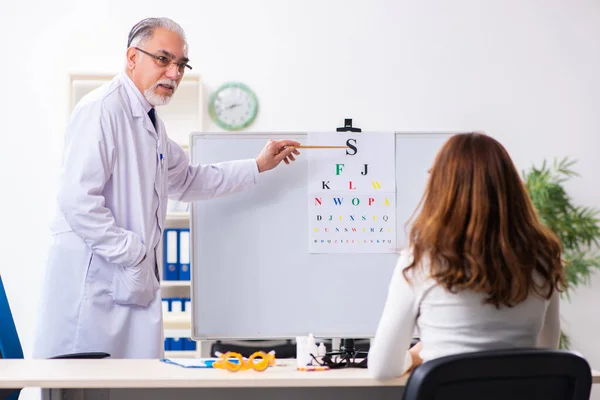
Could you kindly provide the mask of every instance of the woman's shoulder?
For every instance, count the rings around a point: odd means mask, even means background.
[[[399,250],[398,254],[399,258],[399,260],[404,260],[412,262],[414,256],[414,252],[412,247],[406,247],[408,248],[403,248]]]
[[[411,246],[400,250],[398,254],[398,260],[397,258],[396,268],[398,272],[402,272],[407,280],[411,281],[416,280],[420,282],[426,281],[430,276],[430,263],[428,255],[424,254],[420,259],[417,264],[407,270],[405,274],[404,273],[405,269],[413,265],[415,260],[414,255],[414,250]]]

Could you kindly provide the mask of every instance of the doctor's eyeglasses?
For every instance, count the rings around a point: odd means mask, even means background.
[[[186,62],[177,62],[173,61],[168,57],[160,55],[156,55],[148,52],[137,47],[133,47],[137,50],[151,57],[155,60],[155,63],[159,66],[163,68],[169,68],[172,64],[176,65],[178,71],[181,75],[185,72],[185,68],[192,70],[192,67]]]

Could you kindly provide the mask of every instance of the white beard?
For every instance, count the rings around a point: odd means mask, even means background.
[[[153,106],[160,106],[167,105],[170,101],[177,88],[177,84],[176,81],[165,79],[166,80],[161,80],[156,83],[150,88],[145,90],[144,95],[147,101]],[[159,84],[165,84],[173,86],[173,92],[171,95],[163,96],[159,95],[156,91]]]

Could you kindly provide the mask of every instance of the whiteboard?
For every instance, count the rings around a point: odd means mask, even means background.
[[[193,340],[238,339],[280,339],[313,333],[316,337],[335,338],[373,338],[387,295],[388,286],[398,254],[312,254],[308,253],[307,158],[302,154],[294,162],[260,174],[259,183],[249,190],[214,199],[193,202],[190,211],[191,249],[192,264],[191,271],[192,336]],[[396,206],[397,248],[407,247],[407,234],[405,226],[420,201],[435,155],[452,133],[399,133],[395,134]],[[291,139],[307,145],[308,133],[193,133],[190,137],[190,153],[192,164],[203,164],[256,157],[269,139]]]

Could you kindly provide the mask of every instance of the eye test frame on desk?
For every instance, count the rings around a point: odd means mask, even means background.
[[[367,362],[368,350],[359,350],[355,348],[355,343],[354,339],[342,339],[340,350],[328,352],[323,356],[318,357],[311,353],[310,355],[314,362],[321,366],[327,367],[330,369],[353,368],[367,368]]]
[[[318,357],[311,353],[310,355],[314,362],[321,366],[331,369],[354,368],[367,368],[368,364],[368,350],[362,350],[356,349],[354,339],[342,339],[340,350],[328,352],[323,357]],[[410,344],[409,349],[416,345],[421,339],[417,337],[413,337]]]

